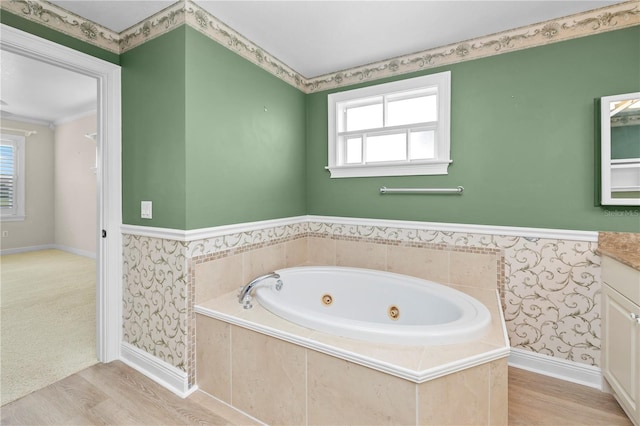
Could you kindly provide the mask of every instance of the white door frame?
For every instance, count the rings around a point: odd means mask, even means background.
[[[119,66],[52,42],[0,23],[0,48],[23,56],[70,70],[96,79],[98,96],[97,129],[98,164],[97,177],[98,192],[97,209],[97,231],[106,230],[107,239],[97,235],[98,240],[96,257],[98,266],[96,276],[96,325],[97,359],[101,362],[109,362],[120,358],[120,350],[122,322],[122,238],[120,229],[122,221],[121,204],[121,83]]]

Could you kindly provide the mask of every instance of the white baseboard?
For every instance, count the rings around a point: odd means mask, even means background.
[[[55,249],[67,252],[73,254],[94,259],[96,259],[96,253],[70,247],[57,244],[44,244],[46,245],[41,245],[7,249],[0,250],[0,255],[4,255],[21,253],[44,250],[49,249]]]
[[[552,377],[602,390],[603,390],[601,369],[597,367],[587,365],[536,353],[516,348],[511,348],[508,364],[513,367],[519,368]]]
[[[188,378],[187,373],[125,342],[122,342],[120,358],[123,362],[172,392],[180,397],[185,398],[198,389],[197,386],[188,387]]]
[[[37,251],[56,248],[53,244],[46,244],[42,245],[23,247],[8,249],[4,249],[0,250],[0,255],[5,255],[21,253],[35,251]]]
[[[94,259],[96,259],[96,254],[97,253],[84,250],[57,244],[52,244],[52,248],[67,252],[73,254],[77,255]]]

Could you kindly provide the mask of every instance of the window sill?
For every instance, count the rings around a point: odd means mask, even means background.
[[[0,221],[5,222],[20,221],[24,221],[26,217],[24,215],[20,216],[16,215],[13,215],[9,216],[0,216]]]
[[[436,161],[427,163],[413,164],[404,164],[400,165],[396,164],[374,165],[335,166],[327,166],[326,169],[330,171],[331,178],[369,177],[400,176],[425,175],[444,175],[448,174],[448,166],[452,161]]]

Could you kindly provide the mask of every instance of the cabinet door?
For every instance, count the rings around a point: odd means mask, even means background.
[[[634,315],[640,316],[640,308],[605,284],[604,288],[605,330],[605,351],[603,372],[605,377],[614,390],[620,401],[632,415],[637,418],[640,413],[638,405],[640,374],[640,325]]]

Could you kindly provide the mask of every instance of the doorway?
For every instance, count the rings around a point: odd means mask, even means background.
[[[75,72],[95,79],[97,83],[98,102],[97,115],[97,222],[101,235],[96,246],[96,353],[99,362],[109,362],[120,358],[121,329],[122,319],[122,273],[122,242],[120,227],[122,222],[121,209],[121,120],[120,67],[107,62],[2,24],[1,28],[0,49]]]

